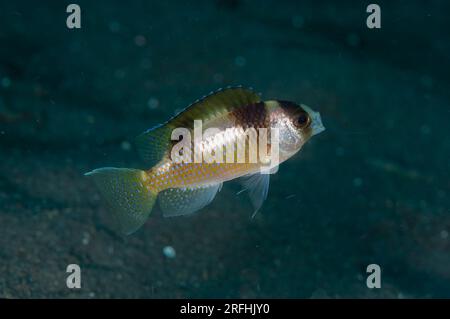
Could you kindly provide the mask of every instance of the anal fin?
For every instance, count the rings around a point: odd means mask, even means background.
[[[186,188],[171,188],[160,192],[158,198],[160,207],[163,212],[163,217],[171,217],[191,214],[201,209],[210,203],[221,189],[222,183],[214,184],[206,187]]]

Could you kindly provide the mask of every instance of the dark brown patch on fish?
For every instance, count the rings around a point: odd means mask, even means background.
[[[240,126],[245,129],[250,127],[257,128],[264,127],[268,127],[269,123],[267,115],[267,111],[264,102],[257,102],[259,103],[250,104],[244,107],[233,110],[231,113],[235,120],[236,125]]]

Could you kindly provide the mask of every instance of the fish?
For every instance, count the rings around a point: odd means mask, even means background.
[[[262,100],[259,94],[252,90],[240,86],[220,89],[196,101],[163,124],[158,125],[137,136],[135,145],[145,164],[145,169],[106,167],[95,169],[85,174],[92,179],[110,206],[122,233],[126,235],[132,234],[145,224],[157,201],[164,217],[169,217],[193,214],[211,203],[225,182],[239,179],[247,192],[254,210],[253,215],[260,209],[268,195],[270,175],[276,172],[280,164],[295,155],[311,137],[325,130],[319,113],[305,105],[283,100]]]

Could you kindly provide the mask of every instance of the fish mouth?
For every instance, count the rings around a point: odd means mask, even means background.
[[[303,104],[302,103],[302,108],[308,113],[311,119],[311,128],[312,132],[311,136],[317,135],[325,130],[325,128],[322,122],[321,117],[319,112],[314,111],[309,107]]]
[[[314,112],[314,114],[312,116],[312,126],[311,124],[312,132],[312,136],[316,135],[326,130],[322,122],[321,117],[319,112]]]

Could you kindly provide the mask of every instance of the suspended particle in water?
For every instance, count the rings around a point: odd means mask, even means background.
[[[172,259],[176,257],[176,253],[175,249],[171,246],[167,246],[163,248],[163,253],[165,257]]]
[[[298,15],[297,15],[293,17],[292,18],[292,24],[295,28],[299,28],[298,29],[303,27],[304,25],[304,18],[302,16]]]
[[[119,79],[123,79],[126,75],[126,71],[122,69],[118,69],[116,70],[115,70],[114,74],[115,78]]]
[[[336,155],[340,157],[344,156],[345,152],[344,148],[340,147],[337,147],[335,151]]]
[[[420,79],[420,83],[425,87],[428,88],[428,89],[433,87],[433,78],[431,76],[427,75],[422,75]]]
[[[143,59],[141,62],[141,67],[145,69],[150,69],[152,66],[152,61],[148,59]]]
[[[213,78],[214,82],[218,83],[222,83],[224,78],[224,77],[221,73],[217,73],[215,74],[214,74]]]
[[[109,28],[111,32],[118,32],[120,29],[120,25],[117,21],[113,21],[109,23]]]
[[[83,233],[82,244],[84,245],[88,245],[90,241],[90,234],[86,232]]]
[[[92,124],[96,123],[95,122],[95,117],[91,115],[88,115],[86,118],[87,123]]]
[[[3,77],[5,78],[2,78],[1,82],[1,86],[4,88],[6,88],[10,87],[11,83],[11,80],[7,77]]]
[[[147,42],[147,38],[146,40],[145,36],[141,35],[137,35],[136,37],[135,35],[134,41],[136,45],[140,47],[144,46]]]
[[[353,185],[356,187],[361,187],[363,182],[363,180],[361,178],[357,177],[353,179]]]
[[[360,37],[355,33],[351,33],[347,35],[347,39],[346,39],[349,46],[357,48],[360,44]]]
[[[158,109],[159,104],[159,100],[153,97],[152,97],[148,100],[147,104],[148,108],[152,110],[156,109],[157,107]]]
[[[121,146],[122,150],[127,151],[129,151],[131,148],[131,144],[127,141],[123,141],[121,144]]]
[[[245,57],[241,56],[237,56],[235,59],[235,65],[239,67],[244,67],[246,65],[246,61]]]
[[[425,135],[429,135],[431,132],[431,128],[427,125],[425,124],[421,126],[420,129],[421,134]]]

